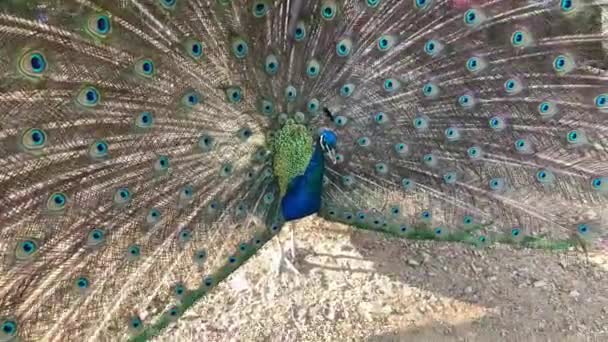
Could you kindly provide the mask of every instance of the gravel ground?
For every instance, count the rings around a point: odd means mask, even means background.
[[[459,244],[449,243],[407,241],[316,219],[299,221],[296,233],[298,247],[297,266],[300,276],[286,269],[279,275],[272,272],[271,265],[277,254],[277,247],[272,242],[216,289],[213,294],[186,313],[183,319],[166,330],[156,341],[582,341],[608,341],[608,257],[600,254],[585,255],[581,252],[558,252],[514,249],[507,246],[499,246],[482,250]],[[279,237],[283,241],[288,240],[289,232],[283,231]]]

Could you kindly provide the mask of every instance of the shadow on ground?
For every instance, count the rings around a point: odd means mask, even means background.
[[[409,285],[433,293],[486,308],[488,313],[473,324],[467,325],[468,333],[459,335],[494,337],[511,340],[515,337],[530,338],[537,336],[575,336],[593,338],[608,337],[608,288],[606,266],[593,262],[581,251],[555,251],[520,249],[507,246],[497,246],[483,249],[456,243],[408,241],[378,233],[332,226],[325,233],[349,236],[350,246],[343,246],[344,251],[333,253],[315,253],[308,249],[309,257],[304,257],[300,269],[305,272],[318,267],[338,271],[344,267],[305,261],[321,257],[345,261],[350,259],[374,263],[372,268],[358,269],[347,269],[351,272],[378,273],[400,281],[406,280]],[[414,324],[411,331],[405,330],[394,335],[379,336],[370,341],[407,340],[416,337],[419,331]],[[453,328],[440,325],[437,329],[444,338],[453,334]],[[349,248],[354,248],[358,256],[353,256]],[[433,327],[421,331],[432,334]],[[330,226],[324,223],[320,229]],[[434,309],[429,304],[429,312]]]

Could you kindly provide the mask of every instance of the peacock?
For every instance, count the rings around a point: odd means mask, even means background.
[[[523,248],[597,248],[607,239],[608,175],[608,34],[602,19],[608,12],[607,0],[310,0],[0,0],[0,341],[68,341],[149,340],[190,308],[287,226],[292,228],[292,262],[299,219],[310,215],[407,239],[425,239],[470,244],[473,249],[504,242]]]

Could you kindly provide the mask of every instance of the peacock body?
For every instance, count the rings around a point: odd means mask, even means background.
[[[146,340],[158,333],[250,257],[290,221],[313,214],[361,228],[379,230],[404,238],[460,241],[483,247],[497,241],[532,247],[567,248],[579,243],[587,247],[606,238],[608,179],[608,69],[603,43],[608,39],[600,21],[608,6],[605,0],[506,1],[411,0],[281,1],[203,0],[3,0],[0,6],[0,211],[0,341]]]

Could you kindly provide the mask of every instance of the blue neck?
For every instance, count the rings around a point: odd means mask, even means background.
[[[281,204],[282,213],[286,221],[296,220],[317,213],[321,207],[321,200],[323,183],[324,165],[325,162],[323,152],[318,143],[317,143],[313,154],[304,174],[296,177],[290,182],[287,192],[282,199]]]

